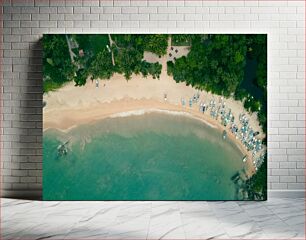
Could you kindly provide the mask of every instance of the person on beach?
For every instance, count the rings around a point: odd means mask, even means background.
[[[181,100],[182,106],[185,106],[185,99],[183,97]]]

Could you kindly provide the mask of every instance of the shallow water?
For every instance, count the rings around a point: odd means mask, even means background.
[[[221,132],[208,126],[203,122],[184,116],[178,116],[161,113],[148,113],[140,116],[121,117],[104,119],[94,124],[83,125],[73,129],[66,133],[51,129],[44,132],[43,141],[43,199],[48,200],[237,200],[236,188],[230,178],[238,171],[245,167],[241,160],[243,155],[235,145],[228,140],[223,140]],[[59,144],[68,140],[68,155],[60,157],[57,154],[57,148]]]

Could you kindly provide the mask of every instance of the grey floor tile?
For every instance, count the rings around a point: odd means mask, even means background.
[[[78,238],[85,239],[234,239],[305,239],[305,199],[283,199],[275,198],[265,202],[161,202],[157,201],[151,202],[77,202],[51,202],[5,199],[1,200],[2,220],[2,238],[7,239],[22,239],[26,238],[37,239],[74,239]]]

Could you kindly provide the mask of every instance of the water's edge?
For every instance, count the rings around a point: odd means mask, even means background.
[[[55,200],[170,200],[238,200],[237,189],[231,178],[237,171],[241,171],[245,167],[241,161],[242,154],[233,142],[222,140],[220,132],[201,122],[184,114],[165,114],[165,112],[132,112],[116,115],[89,125],[83,125],[66,132],[50,129],[44,131],[43,146],[44,155],[43,168],[43,191],[44,199]],[[63,141],[69,141],[69,150],[66,156],[58,157],[56,149]]]

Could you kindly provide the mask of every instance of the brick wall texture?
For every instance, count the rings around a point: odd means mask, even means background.
[[[268,33],[268,165],[268,190],[300,190],[305,190],[305,5],[304,1],[219,1],[129,0],[66,0],[3,0],[1,4],[2,18],[2,37],[1,52],[2,56],[1,71],[2,82],[1,91],[1,172],[2,182],[1,187],[3,196],[8,196],[12,193],[20,191],[41,191],[42,187],[42,48],[40,40],[43,33],[204,33]]]

